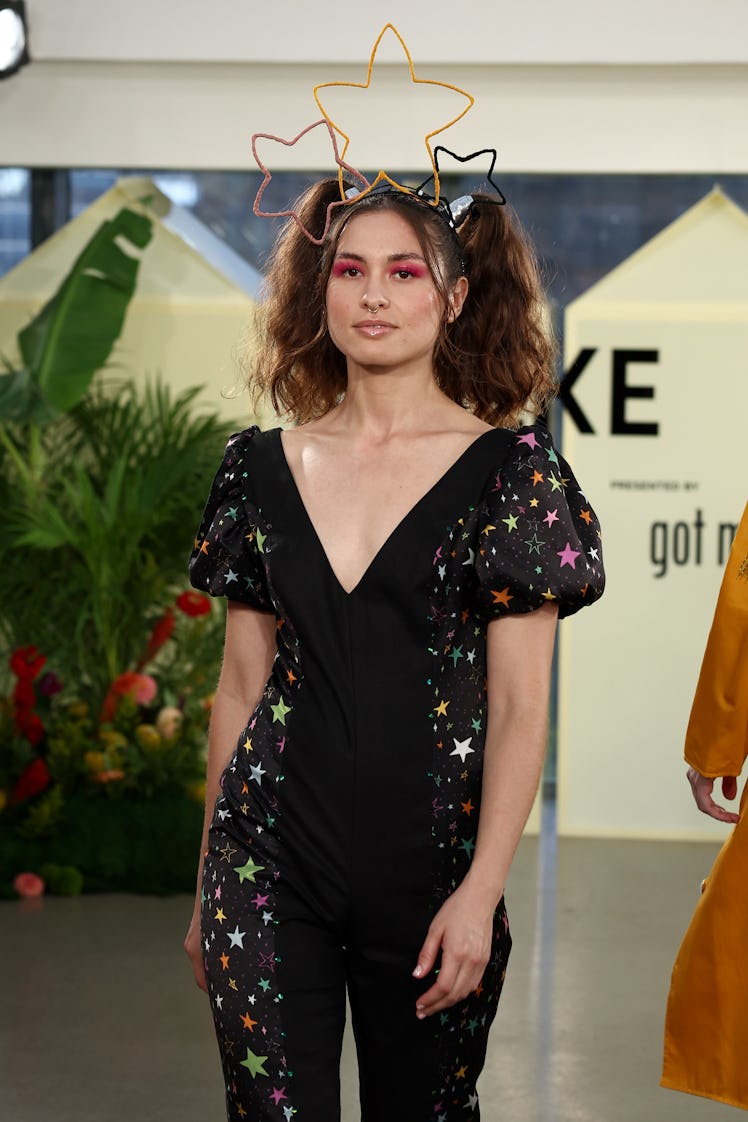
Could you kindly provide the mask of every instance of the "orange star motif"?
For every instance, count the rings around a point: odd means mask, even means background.
[[[462,809],[465,814],[469,816],[475,808],[470,798],[467,803],[461,803]]]
[[[533,487],[539,483],[541,483],[545,480],[542,474],[536,470],[533,472],[533,477],[532,481]]]
[[[251,1016],[247,1013],[240,1016],[244,1028],[248,1029],[249,1031],[253,1031],[254,1026],[258,1023],[256,1020],[252,1020]]]
[[[584,520],[588,526],[592,520],[591,510],[581,510],[580,514],[580,518]]]
[[[229,962],[229,958],[224,952],[220,957],[221,964],[224,971],[228,968]]]
[[[509,586],[508,586],[499,592],[491,589],[491,593],[494,598],[494,605],[502,604],[508,608],[509,601],[514,597],[509,594]]]

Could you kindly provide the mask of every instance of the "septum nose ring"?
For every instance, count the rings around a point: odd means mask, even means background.
[[[365,307],[370,314],[373,314],[379,311],[383,305],[383,301],[380,300],[372,305],[368,300],[364,300]]]

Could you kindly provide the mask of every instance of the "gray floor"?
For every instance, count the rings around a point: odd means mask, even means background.
[[[673,956],[716,850],[710,845],[582,840],[546,841],[523,840],[507,893],[515,947],[481,1086],[482,1116],[487,1122],[712,1122],[737,1117],[735,1109],[658,1088],[663,1010]],[[193,985],[179,946],[191,904],[187,898],[161,899],[116,896],[0,903],[0,1121],[5,1122],[219,1122],[224,1115],[218,1062],[206,1000]],[[343,1122],[357,1121],[354,1058],[346,1041],[343,1076]]]

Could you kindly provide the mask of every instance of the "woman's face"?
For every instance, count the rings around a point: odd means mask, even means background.
[[[326,303],[328,329],[335,346],[351,361],[363,367],[393,368],[425,361],[430,363],[439,331],[443,312],[442,299],[434,283],[415,232],[406,219],[394,210],[363,211],[347,223],[340,237],[327,286]],[[454,298],[454,313],[459,314],[467,287],[458,282]]]

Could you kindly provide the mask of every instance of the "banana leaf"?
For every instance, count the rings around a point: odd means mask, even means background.
[[[148,245],[152,235],[151,219],[124,207],[114,218],[103,223],[78,258],[57,292],[17,337],[25,369],[0,378],[0,419],[43,422],[56,412],[66,413],[84,396],[97,370],[104,366],[121,331],[129,302],[135,290],[141,251]],[[17,416],[22,402],[27,402],[30,416]],[[44,417],[39,408],[40,398],[49,408]],[[34,384],[37,394],[30,393],[29,381]]]

